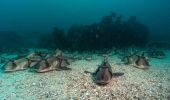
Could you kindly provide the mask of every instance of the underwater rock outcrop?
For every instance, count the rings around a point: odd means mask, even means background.
[[[139,22],[135,16],[131,17],[127,20],[123,20],[123,17],[114,13],[111,14],[103,17],[100,22],[91,24],[89,25],[84,25],[74,26],[69,29],[67,33],[65,33],[61,30],[58,28],[54,28],[53,32],[51,34],[47,34],[42,37],[40,43],[42,47],[52,46],[51,47],[51,48],[55,48],[71,50],[77,50],[81,51],[94,50],[110,49],[113,47],[124,47],[133,45],[138,46],[143,46],[147,43],[148,39],[149,31],[147,27]],[[47,38],[48,36],[48,40]]]
[[[77,42],[73,42],[78,44],[73,44],[74,46],[75,47],[80,50],[99,50],[107,48],[112,48],[113,46],[118,47],[130,46],[132,45],[141,46],[146,45],[149,32],[146,26],[142,24],[137,21],[136,17],[130,17],[127,21],[123,20],[122,16],[120,16],[114,13],[113,13],[109,15],[102,18],[102,19],[99,23],[95,23],[90,25],[86,25],[78,27],[73,31],[69,31],[68,36],[71,36],[71,34],[77,34],[79,33],[78,39],[77,40],[76,38]],[[73,37],[67,37],[69,41],[70,40],[74,40]],[[70,45],[72,45],[71,43]]]

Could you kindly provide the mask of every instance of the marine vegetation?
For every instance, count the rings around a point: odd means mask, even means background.
[[[96,50],[109,49],[113,47],[124,47],[133,45],[138,46],[145,46],[148,40],[149,31],[147,27],[143,24],[140,23],[135,16],[133,16],[126,20],[123,19],[123,17],[114,13],[111,14],[103,17],[100,22],[96,23],[93,23],[89,25],[81,25],[73,26],[69,29],[67,33],[65,33],[58,28],[54,28],[53,32],[51,35],[47,34],[50,36],[45,35],[41,40],[47,40],[43,38],[50,37],[52,38],[48,39],[50,41],[41,41],[45,44],[40,46],[45,47],[47,46],[46,44],[50,45],[52,44],[54,45],[50,47],[52,48],[55,47],[55,48],[71,50],[77,50],[81,51],[88,50]]]

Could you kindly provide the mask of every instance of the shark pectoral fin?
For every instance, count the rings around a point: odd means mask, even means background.
[[[115,77],[123,76],[125,74],[121,72],[116,72],[118,73],[112,73],[112,76]]]
[[[96,74],[89,71],[84,71],[85,74],[93,74],[91,75],[95,74],[94,75]]]
[[[71,68],[67,67],[60,67],[61,70],[71,70]]]

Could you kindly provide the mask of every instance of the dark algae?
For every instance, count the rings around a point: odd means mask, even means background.
[[[0,0],[0,100],[16,100],[20,99],[25,100],[42,100],[46,99],[53,100],[170,100],[170,15],[170,0]]]

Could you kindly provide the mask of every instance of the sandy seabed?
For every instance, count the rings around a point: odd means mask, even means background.
[[[125,75],[113,78],[111,82],[105,86],[100,86],[96,85],[92,79],[92,75],[84,73],[85,69],[87,71],[94,72],[101,63],[103,59],[102,57],[96,54],[92,55],[93,59],[89,61],[85,60],[78,60],[72,63],[68,66],[73,69],[69,71],[53,71],[45,73],[39,73],[31,72],[28,68],[28,70],[14,72],[10,73],[6,73],[0,72],[0,100],[167,100],[168,95],[170,95],[170,51],[165,51],[167,57],[164,59],[154,59],[154,58],[150,60],[150,66],[149,70],[145,70],[134,68],[136,67],[121,64],[117,64],[121,60],[115,55],[109,55],[109,61],[112,66],[113,73],[123,73]]]

